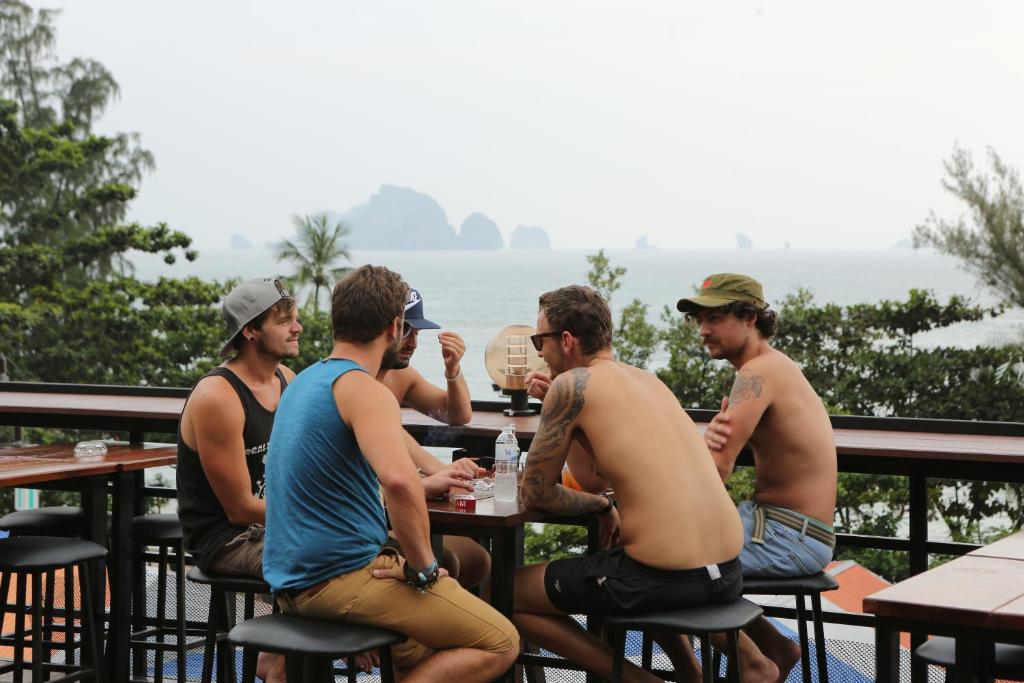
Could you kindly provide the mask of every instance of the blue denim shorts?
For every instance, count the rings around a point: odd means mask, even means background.
[[[754,503],[747,501],[739,504],[738,509],[744,528],[744,546],[738,558],[742,564],[744,576],[776,577],[799,576],[814,574],[822,570],[832,559],[833,549],[820,541],[771,519],[765,519],[764,543],[751,542],[754,524]]]

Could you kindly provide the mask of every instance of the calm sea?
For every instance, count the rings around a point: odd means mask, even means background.
[[[925,251],[896,249],[868,251],[613,250],[606,252],[614,265],[628,269],[611,303],[616,311],[635,297],[651,306],[653,316],[685,295],[709,273],[729,271],[751,274],[763,283],[769,302],[777,302],[800,287],[810,290],[818,302],[848,304],[905,298],[911,288],[931,289],[942,301],[952,294],[965,295],[982,304],[994,304],[994,299],[973,276],[960,269],[956,260]],[[425,316],[462,335],[468,345],[462,368],[475,398],[496,398],[482,361],[486,343],[499,329],[510,323],[535,324],[538,296],[545,291],[573,283],[586,284],[587,251],[565,250],[535,252],[504,251],[361,251],[353,254],[353,264],[374,263],[388,266],[398,272],[424,295]],[[290,273],[289,265],[277,262],[270,250],[205,249],[197,261],[169,266],[145,253],[134,259],[138,276],[148,280],[161,275],[197,275],[208,279],[247,278]],[[946,345],[955,346],[994,345],[1024,338],[1024,311],[1016,309],[996,319],[958,325],[921,336],[916,342],[922,346]],[[441,359],[435,333],[422,333],[413,364],[431,381],[443,384]],[[653,359],[652,368],[664,363],[664,356]]]

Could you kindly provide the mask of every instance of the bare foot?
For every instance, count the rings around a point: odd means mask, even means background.
[[[764,657],[754,659],[748,658],[744,658],[741,653],[741,681],[744,683],[776,683],[785,679],[785,676],[779,679],[779,669],[773,661]]]
[[[776,679],[776,683],[783,683],[787,678],[790,672],[797,662],[800,661],[802,651],[799,644],[787,638],[773,643],[771,647],[762,650],[764,655],[771,659],[778,669],[778,675]]]
[[[261,652],[258,656],[256,674],[257,677],[266,683],[286,683],[285,670],[285,659],[284,655]]]

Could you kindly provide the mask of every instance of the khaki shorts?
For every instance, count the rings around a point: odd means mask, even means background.
[[[264,529],[261,525],[253,524],[245,531],[239,534],[226,544],[216,556],[210,566],[210,572],[222,574],[248,576],[263,579],[263,565]]]
[[[422,592],[397,579],[378,579],[371,574],[374,569],[390,569],[398,566],[401,561],[394,553],[385,551],[364,568],[333,578],[321,587],[312,589],[293,597],[283,594],[276,597],[283,612],[316,618],[371,625],[395,630],[409,636],[407,641],[392,648],[395,665],[402,670],[409,669],[439,649],[469,648],[502,654],[518,648],[519,636],[513,624],[492,607],[461,588],[453,578],[443,577],[429,590]]]

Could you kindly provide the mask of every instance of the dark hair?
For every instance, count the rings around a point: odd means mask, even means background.
[[[777,324],[777,313],[767,306],[760,308],[749,302],[734,301],[719,307],[713,308],[700,307],[699,311],[712,310],[726,314],[731,314],[741,319],[754,319],[756,328],[764,339],[768,339],[775,335]],[[699,323],[699,317],[694,313],[686,313],[687,319]]]
[[[288,296],[280,299],[269,308],[244,325],[243,328],[247,327],[258,330],[262,328],[268,317],[277,317],[283,315],[289,314],[296,309],[297,304],[294,298]],[[245,337],[240,331],[231,341],[231,346],[236,353],[241,351]]]
[[[337,283],[333,290],[331,313],[334,340],[358,343],[368,343],[377,338],[396,317],[402,317],[410,289],[401,276],[385,267],[380,266],[364,265],[349,274]]]
[[[567,331],[580,340],[583,353],[589,355],[610,348],[612,336],[612,321],[610,309],[604,298],[594,289],[583,286],[573,285],[542,294],[539,299],[539,306],[544,313],[553,331]]]

